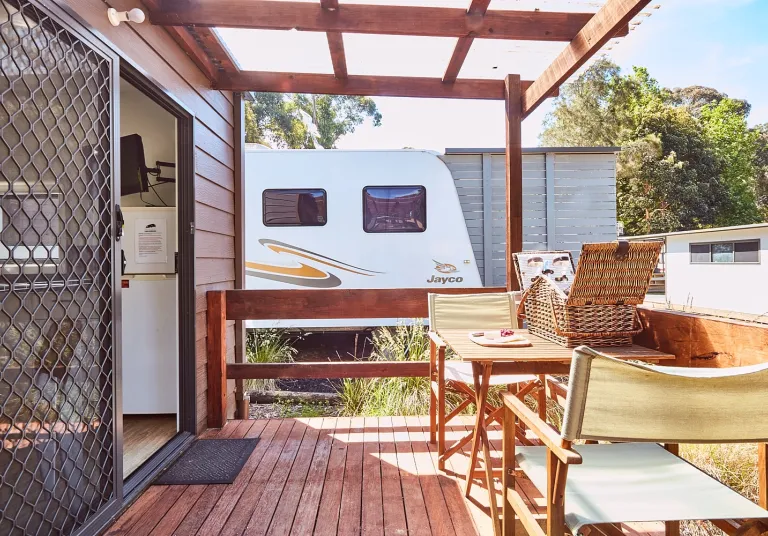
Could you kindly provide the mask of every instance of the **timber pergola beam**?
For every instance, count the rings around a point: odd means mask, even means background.
[[[150,7],[150,20],[155,25],[262,29],[423,36],[436,37],[470,37],[492,39],[548,41],[571,41],[592,17],[592,13],[548,12],[544,11],[490,11],[478,10],[471,13],[464,9],[439,7],[373,5],[345,3],[334,9],[333,1],[313,3],[269,0],[155,0],[157,7]]]
[[[239,66],[226,47],[211,28],[203,27],[198,28],[177,26],[166,27],[170,35],[211,82],[215,82],[219,77],[221,73],[235,73],[239,71]],[[145,5],[151,10],[160,9],[163,0],[144,0]]]
[[[617,36],[617,32],[628,25],[631,19],[650,3],[650,0],[608,0],[578,33],[569,44],[535,82],[531,87],[524,91],[522,98],[522,112],[523,118],[527,117],[538,105],[550,95],[553,89],[558,88],[596,53],[611,39]]]
[[[505,100],[505,88],[503,80],[478,79],[459,79],[452,83],[444,83],[440,78],[352,75],[342,78],[328,74],[311,74],[256,71],[243,71],[236,73],[221,74],[214,86],[222,90],[345,95],[374,96],[500,100]],[[530,87],[532,81],[521,81],[523,89]]]

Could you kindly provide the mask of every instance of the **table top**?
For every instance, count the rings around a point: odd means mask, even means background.
[[[514,331],[525,337],[533,344],[529,347],[514,348],[485,347],[471,341],[468,334],[474,330],[462,329],[445,329],[436,331],[442,340],[465,361],[520,362],[524,361],[561,362],[569,362],[572,357],[573,349],[564,347],[530,333],[524,329],[518,329]],[[594,347],[595,350],[614,358],[647,361],[675,360],[675,355],[661,352],[637,345],[621,347]]]

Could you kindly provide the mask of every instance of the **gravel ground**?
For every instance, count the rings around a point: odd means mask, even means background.
[[[339,416],[339,408],[333,405],[303,404],[273,403],[275,404],[250,404],[250,419],[274,419],[278,418]]]

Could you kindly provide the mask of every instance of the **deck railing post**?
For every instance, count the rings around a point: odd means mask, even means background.
[[[207,296],[207,423],[209,428],[220,428],[226,423],[227,415],[227,392],[226,359],[227,346],[226,339],[226,291],[208,291]]]

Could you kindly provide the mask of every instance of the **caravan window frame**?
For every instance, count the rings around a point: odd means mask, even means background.
[[[262,190],[262,222],[265,227],[320,227],[325,226],[328,222],[328,196],[327,191],[323,188],[301,187],[303,188],[271,188]],[[266,197],[268,192],[286,192],[290,193],[301,192],[322,192],[322,197],[324,201],[324,218],[322,223],[267,223],[267,216]]]
[[[368,185],[363,188],[362,193],[362,227],[364,232],[370,234],[389,234],[412,233],[422,233],[426,231],[428,226],[427,197],[427,188],[423,185]],[[423,215],[423,221],[424,225],[422,229],[406,229],[368,230],[366,227],[366,196],[369,189],[394,189],[396,188],[410,189],[422,189],[424,198]]]

